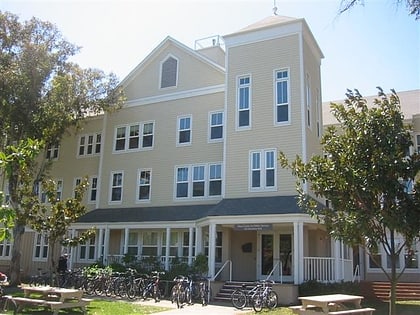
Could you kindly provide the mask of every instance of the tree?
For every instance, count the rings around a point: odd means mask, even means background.
[[[0,152],[12,144],[17,144],[26,139],[42,140],[46,148],[59,144],[64,134],[73,127],[79,127],[86,117],[117,109],[122,105],[124,97],[117,83],[117,78],[112,74],[107,75],[96,69],[83,69],[68,60],[78,52],[79,48],[65,40],[62,35],[54,25],[35,18],[21,23],[16,16],[8,12],[4,13],[0,11],[0,127]],[[38,152],[42,156],[27,163],[28,169],[22,169],[20,163],[12,163],[6,178],[10,197],[10,207],[15,211],[15,224],[13,230],[13,243],[10,276],[12,285],[20,283],[20,244],[24,229],[34,215],[36,208],[32,208],[33,197],[36,197],[36,188],[45,178],[50,165],[45,149]],[[31,176],[31,185],[24,191],[20,191],[19,180],[23,176]]]
[[[401,5],[404,1],[409,13],[409,15],[414,15],[416,20],[420,19],[420,0],[394,0],[397,6]],[[341,14],[349,10],[355,6],[358,5],[362,5],[364,4],[364,0],[341,0],[339,12]]]
[[[408,154],[412,142],[409,126],[405,125],[397,94],[393,90],[389,97],[379,88],[378,98],[374,102],[374,107],[368,107],[367,102],[357,91],[348,91],[344,104],[331,104],[331,109],[339,124],[339,129],[333,126],[327,129],[321,141],[325,155],[312,157],[307,163],[298,157],[290,163],[282,152],[279,158],[282,167],[289,168],[298,179],[299,205],[326,225],[326,229],[333,238],[349,244],[363,247],[373,260],[380,245],[386,250],[391,263],[390,274],[384,269],[379,261],[375,262],[384,272],[391,284],[390,315],[396,315],[395,295],[397,283],[405,268],[398,275],[397,270],[397,261],[401,253],[409,253],[420,234],[420,202],[419,194],[409,183],[419,176],[420,168],[419,153]],[[322,206],[304,190],[307,183],[317,198],[327,198],[330,202],[330,206]],[[420,185],[417,181],[416,188]]]

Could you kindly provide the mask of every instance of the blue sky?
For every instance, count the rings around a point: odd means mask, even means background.
[[[404,6],[395,6],[396,0],[366,0],[364,6],[359,6],[344,14],[337,16],[340,0],[162,0],[0,0],[0,10],[17,14],[23,21],[33,16],[54,23],[69,41],[82,47],[81,52],[73,59],[82,66],[99,68],[107,72],[114,72],[121,80],[157,46],[168,35],[193,49],[195,40],[214,35],[223,35],[231,33],[273,14],[274,3],[278,8],[277,14],[300,18],[305,18],[325,56],[321,64],[323,101],[343,99],[347,88],[357,88],[365,96],[376,94],[376,86],[380,86],[386,91],[393,88],[397,91],[420,89],[420,22],[409,16]]]

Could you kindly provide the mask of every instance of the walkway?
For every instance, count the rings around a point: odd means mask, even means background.
[[[185,314],[196,315],[198,314],[203,315],[243,315],[253,313],[252,308],[246,308],[242,310],[235,309],[234,307],[229,304],[210,304],[206,306],[202,306],[201,304],[185,305],[182,309],[177,309],[177,305],[172,303],[168,300],[162,300],[158,303],[156,303],[152,300],[148,300],[144,301],[135,302],[142,305],[146,305],[159,306],[171,308],[172,309],[154,314],[169,315]]]

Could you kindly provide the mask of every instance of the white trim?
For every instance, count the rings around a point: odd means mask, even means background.
[[[292,108],[291,103],[291,74],[290,67],[281,67],[283,68],[278,68],[273,70],[273,100],[274,98],[273,105],[273,122],[274,126],[287,126],[292,124],[291,117]],[[278,122],[277,119],[277,111],[279,104],[277,104],[277,81],[278,83],[277,74],[279,72],[285,72],[283,71],[287,71],[287,80],[278,80],[287,82],[287,96],[288,116],[288,120],[286,121]],[[280,104],[280,106],[286,106],[281,104]]]
[[[128,101],[125,102],[124,107],[132,107],[151,104],[188,98],[207,95],[216,93],[220,93],[225,92],[225,86],[224,84],[218,85],[205,87],[196,89],[181,91],[163,95],[152,96]]]
[[[138,204],[150,203],[152,198],[152,168],[139,168],[137,171],[137,175],[136,179],[137,179],[136,185],[135,198],[135,203]],[[147,199],[139,199],[140,178],[142,171],[149,172],[150,176],[150,181],[148,185],[149,187],[149,198]],[[141,185],[144,186],[148,186],[146,185]]]
[[[248,130],[252,129],[252,85],[253,83],[252,76],[249,72],[249,74],[237,75],[235,79],[236,84],[235,85],[236,92],[235,107],[235,130],[237,131],[241,131]],[[249,97],[248,108],[249,118],[248,116],[249,121],[248,125],[244,126],[239,126],[239,121],[240,117],[239,112],[240,114],[239,105],[240,98],[239,93],[240,87],[240,83],[239,83],[242,78],[249,78],[249,83],[244,87],[248,87],[249,91]]]
[[[226,128],[225,123],[225,113],[223,109],[221,110],[214,110],[209,112],[208,115],[208,143],[218,143],[224,141],[224,129]],[[211,139],[212,124],[212,116],[216,114],[222,114],[222,121],[221,125],[222,129],[222,136],[221,138]],[[214,127],[218,127],[220,125],[218,125]]]
[[[170,53],[168,54],[167,54],[165,58],[162,59],[160,63],[159,74],[159,80],[158,85],[159,83],[158,89],[161,90],[173,89],[178,87],[178,83],[179,65],[179,58],[178,58],[174,55]],[[174,59],[176,62],[176,72],[175,85],[168,86],[166,87],[162,87],[162,80],[163,64],[171,58]]]
[[[114,171],[111,171],[110,174],[109,189],[108,204],[122,204],[123,198],[124,179],[124,171],[122,170],[118,170]],[[115,174],[121,174],[121,200],[112,200],[112,194],[113,182],[113,178]]]
[[[185,115],[181,115],[177,117],[177,121],[176,140],[176,147],[192,146],[193,128],[193,119],[192,114],[187,114]],[[179,136],[181,131],[187,131],[188,130],[189,130],[190,134],[189,135],[189,141],[187,142],[179,143],[180,139]],[[190,123],[189,129],[181,129],[183,130],[180,129],[180,125],[181,119],[189,119]]]

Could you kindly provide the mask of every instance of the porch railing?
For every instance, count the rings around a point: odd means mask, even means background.
[[[352,260],[348,259],[338,259],[330,257],[304,257],[304,277],[303,281],[307,281],[314,280],[321,282],[353,281],[353,273]]]

